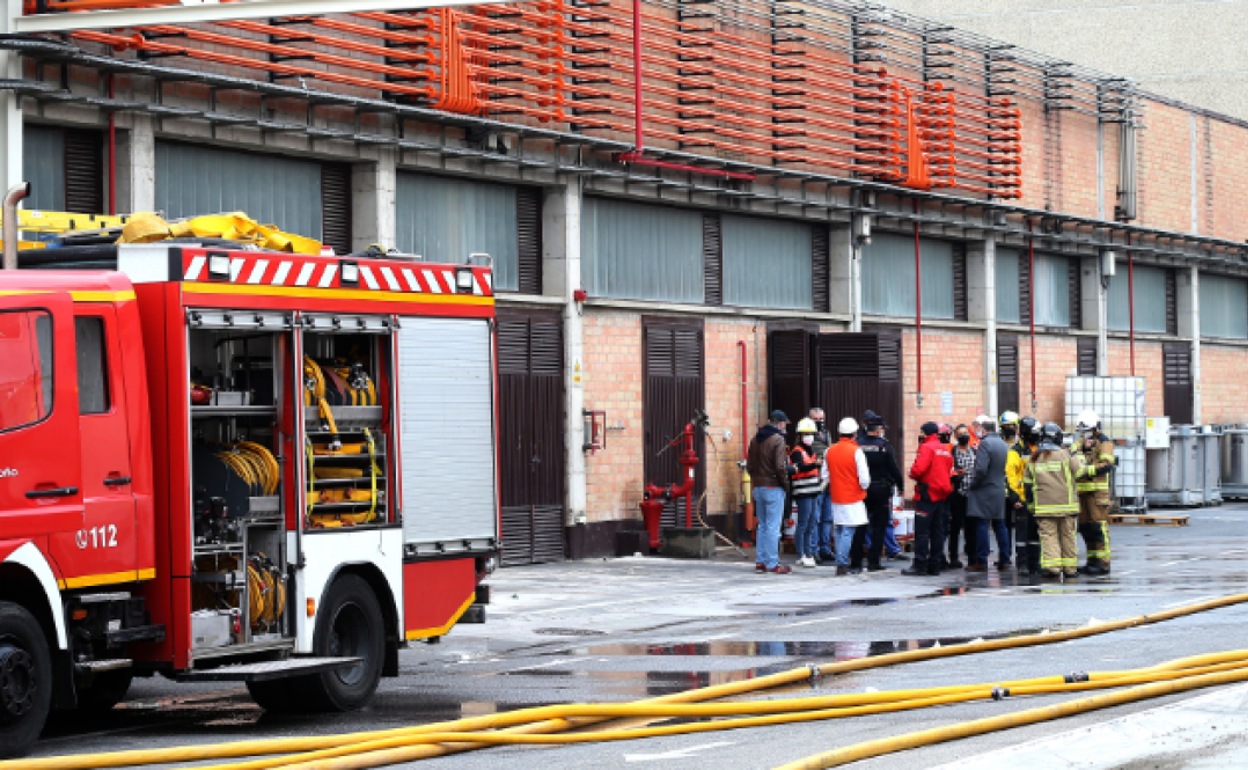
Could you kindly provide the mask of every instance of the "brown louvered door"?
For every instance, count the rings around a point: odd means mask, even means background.
[[[517,210],[518,255],[517,271],[519,293],[537,295],[542,293],[542,248],[541,229],[541,189],[529,187],[517,188],[516,206]]]
[[[504,566],[558,561],[564,559],[564,480],[562,347],[561,324],[558,314],[500,309],[498,316],[498,346],[500,474],[500,498],[502,522],[502,562]]]
[[[723,302],[722,220],[718,214],[705,214],[703,218],[703,236],[702,240],[705,304],[709,306],[722,306]]]
[[[352,246],[351,211],[352,207],[351,188],[351,165],[342,163],[322,163],[321,170],[322,242],[330,246],[340,255],[351,253]]]
[[[1082,376],[1097,376],[1097,340],[1092,338],[1079,338],[1077,342],[1077,375]]]
[[[1164,344],[1163,348],[1164,366],[1164,412],[1170,419],[1171,425],[1191,424],[1193,420],[1193,408],[1194,392],[1191,371],[1191,350],[1187,344]]]
[[[684,427],[705,404],[703,330],[699,320],[643,318],[644,377],[643,394],[643,465],[644,481],[664,486],[680,482],[682,469],[677,460],[682,450],[680,445],[663,450],[670,441],[683,435]],[[695,448],[700,460],[694,494],[695,503],[705,489],[706,450],[704,436],[697,434]],[[685,526],[685,506],[682,500],[679,509],[673,501],[665,505],[662,517],[663,526]],[[697,527],[696,510],[693,523]]]
[[[812,405],[811,383],[812,379],[811,344],[813,333],[806,329],[786,329],[771,331],[768,335],[768,391],[770,400],[764,418],[776,409],[783,411],[790,419],[788,427],[788,445],[794,445],[796,423],[807,414]]]
[[[1176,269],[1168,268],[1165,273],[1166,277],[1165,285],[1166,299],[1166,334],[1173,335],[1178,335],[1177,310],[1177,278]]]
[[[1021,415],[1020,404],[1019,342],[1017,336],[997,336],[997,374],[998,412],[1013,411]]]
[[[871,410],[881,414],[893,429],[900,429],[902,418],[901,338],[898,331],[889,329],[859,333],[818,334],[815,357],[817,389],[816,405],[824,409],[828,424],[833,431],[842,418],[851,417],[860,422],[865,411]]]
[[[1068,262],[1068,284],[1070,329],[1082,329],[1082,295],[1081,260],[1077,257],[1069,257]]]
[[[101,132],[69,129],[64,131],[65,212],[99,214],[104,213],[103,177],[103,145]]]

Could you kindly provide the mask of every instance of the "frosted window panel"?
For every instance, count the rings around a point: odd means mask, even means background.
[[[999,323],[1021,323],[1020,269],[1026,269],[1026,264],[1018,250],[997,247],[995,254],[996,315]]]
[[[1066,327],[1070,326],[1069,263],[1068,258],[1045,255],[1034,255],[1034,284],[1033,288],[1035,316],[1036,325]]]
[[[728,305],[811,310],[813,306],[812,277],[812,226],[803,223],[726,215],[722,219],[723,281],[724,303]]]
[[[155,196],[157,208],[172,218],[241,211],[260,223],[272,224],[285,231],[317,239],[322,238],[321,164],[317,162],[279,156],[240,152],[158,141],[156,148]]]
[[[862,291],[864,313],[891,316],[914,316],[916,307],[915,272],[915,244],[912,236],[878,233],[872,235],[872,242],[862,248]],[[921,239],[920,246],[923,296],[922,309],[924,318],[950,319],[954,317],[953,262],[953,245],[949,242]]]
[[[1107,294],[1108,312],[1108,329],[1124,331],[1130,329],[1131,301],[1130,283],[1134,284],[1135,331],[1149,333],[1166,333],[1166,270],[1162,268],[1136,265],[1132,282],[1125,262],[1119,262],[1116,267],[1116,275],[1111,278]]]
[[[590,296],[702,304],[704,300],[702,256],[702,214],[691,210],[597,198],[584,198],[582,206],[582,273],[585,287]]]
[[[510,185],[492,184],[451,177],[400,172],[397,185],[397,246],[400,251],[419,255],[431,262],[464,264],[471,253],[485,253],[492,256],[495,286],[501,290],[518,290],[518,235],[516,189]]]
[[[1248,284],[1245,280],[1201,273],[1199,277],[1200,325],[1201,336],[1248,339]]]

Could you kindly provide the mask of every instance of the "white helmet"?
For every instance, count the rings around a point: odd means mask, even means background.
[[[858,422],[853,417],[845,417],[839,422],[838,431],[840,435],[849,435],[856,434],[859,428]]]
[[[1081,412],[1077,419],[1077,430],[1081,432],[1087,432],[1100,429],[1101,421],[1097,413],[1090,408]]]

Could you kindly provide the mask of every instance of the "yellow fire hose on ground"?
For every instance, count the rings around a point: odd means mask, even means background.
[[[1011,682],[793,699],[695,705],[702,702],[757,692],[822,676],[953,656],[1061,642],[1159,622],[1247,602],[1248,594],[1238,594],[1153,614],[1064,631],[908,651],[827,665],[803,667],[748,681],[725,684],[627,704],[581,704],[542,707],[415,727],[332,736],[260,740],[212,745],[0,762],[0,770],[69,770],[277,755],[241,763],[214,766],[213,770],[258,770],[277,767],[304,770],[341,770],[378,767],[506,743],[568,743],[631,739],[882,713],[974,700],[1140,685],[1126,691],[860,744],[805,759],[791,767],[830,767],[868,757],[1192,689],[1248,680],[1248,650],[1195,656],[1137,670],[1090,674],[1085,677],[1047,677]],[[551,734],[625,717],[665,718],[727,716],[743,714],[765,714],[746,718],[648,728],[559,735]]]

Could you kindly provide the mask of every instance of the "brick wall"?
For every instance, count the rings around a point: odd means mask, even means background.
[[[1163,347],[1161,343],[1136,341],[1135,350],[1135,376],[1144,377],[1146,387],[1145,404],[1146,414],[1150,416],[1164,415],[1164,392]],[[1108,348],[1109,376],[1131,376],[1130,344],[1126,341],[1116,341],[1110,340]]]
[[[1077,343],[1075,337],[1037,335],[1036,340],[1036,394],[1037,408],[1033,414],[1041,423],[1052,421],[1060,424],[1064,422],[1066,377],[1077,373]],[[1031,415],[1031,342],[1028,336],[1022,334],[1019,338],[1020,402],[1020,415]]]
[[[1248,360],[1248,350],[1242,347],[1220,346],[1201,343],[1201,372],[1202,422],[1207,424],[1248,422],[1248,404],[1244,397],[1244,374]]]
[[[585,380],[584,406],[588,410],[606,410],[608,423],[608,449],[586,458],[587,490],[587,517],[590,522],[641,517],[637,504],[642,499],[643,477],[642,364],[641,316],[634,313],[588,312],[583,316]]]
[[[1189,233],[1192,217],[1191,134],[1190,117],[1187,112],[1154,102],[1145,102],[1143,119],[1148,128],[1138,132],[1138,204],[1139,224]]]

